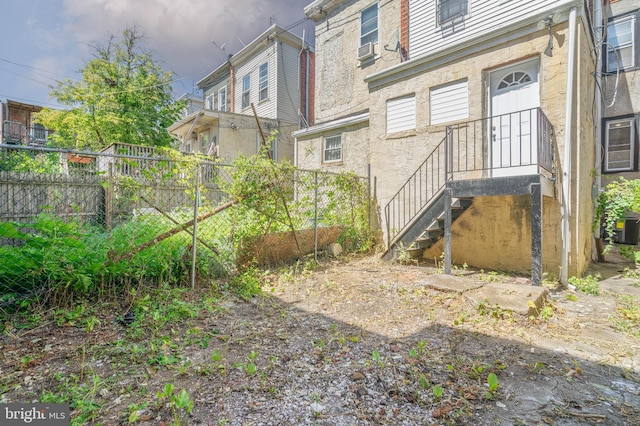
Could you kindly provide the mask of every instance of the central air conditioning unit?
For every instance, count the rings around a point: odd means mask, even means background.
[[[374,47],[372,42],[368,42],[358,48],[358,60],[363,61],[374,56]]]

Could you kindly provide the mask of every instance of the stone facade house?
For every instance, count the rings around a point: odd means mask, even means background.
[[[271,146],[272,158],[278,161],[285,160],[293,162],[293,141],[292,132],[300,128],[300,123],[312,122],[313,118],[309,104],[313,104],[313,87],[311,83],[313,76],[314,54],[311,48],[300,38],[274,24],[262,34],[197,83],[203,92],[203,107],[172,125],[168,130],[181,144],[180,150],[186,152],[196,152],[217,157],[226,162],[230,162],[239,155],[251,155],[257,152],[263,139],[260,130],[267,137],[276,132],[278,133]],[[252,105],[258,118],[259,128],[255,117]]]
[[[597,59],[594,35],[594,2],[571,0],[521,0],[499,1],[461,0],[391,0],[316,0],[305,8],[306,15],[316,23],[316,124],[295,132],[296,145],[295,162],[299,167],[366,173],[369,168],[374,181],[389,257],[403,249],[434,260],[444,253],[445,270],[450,270],[452,262],[493,269],[531,272],[532,282],[539,285],[544,271],[566,281],[568,276],[581,274],[591,259],[593,246],[593,170],[597,166],[594,109],[595,84],[593,74]]]

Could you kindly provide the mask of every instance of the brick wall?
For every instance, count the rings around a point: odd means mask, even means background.
[[[305,118],[310,126],[314,124],[315,98],[315,54],[309,49],[301,51],[300,56],[300,70],[301,92],[300,107],[302,114]],[[309,66],[308,77],[307,75],[307,53],[309,56]],[[307,109],[307,100],[308,102],[308,112]]]

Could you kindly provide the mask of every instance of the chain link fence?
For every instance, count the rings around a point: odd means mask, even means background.
[[[199,282],[209,283],[249,264],[273,264],[320,251],[336,241],[346,251],[366,249],[371,243],[369,180],[359,176],[299,170],[287,165],[275,165],[260,157],[250,158],[233,165],[227,165],[192,156],[143,148],[122,144],[105,153],[88,153],[19,146],[0,146],[0,313],[10,313],[22,304],[34,301],[56,303],[81,293],[122,294],[141,284],[194,285]]]

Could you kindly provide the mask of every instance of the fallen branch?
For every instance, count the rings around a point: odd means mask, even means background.
[[[144,201],[150,206],[169,220],[175,224],[179,226],[179,222],[160,209],[145,198],[141,196],[140,198]],[[219,251],[214,247],[210,245],[198,237],[196,237],[197,241],[217,255],[220,255]],[[193,232],[188,228],[184,230],[188,233],[193,236]]]
[[[215,209],[187,222],[160,235],[147,242],[140,245],[128,253],[123,255],[118,256],[112,259],[110,259],[111,263],[118,263],[124,260],[132,258],[135,254],[168,238],[191,227],[196,223],[198,223],[240,202],[240,199],[233,199],[215,208]]]
[[[567,411],[567,413],[575,417],[605,420],[606,416],[604,415],[592,413],[584,413],[569,411]]]

